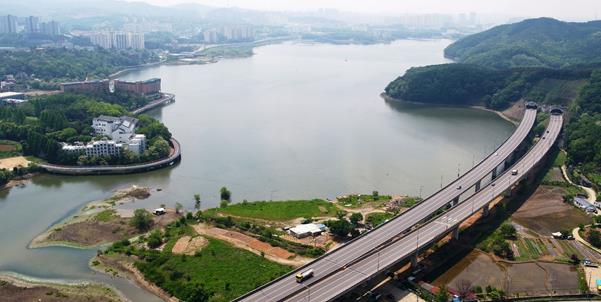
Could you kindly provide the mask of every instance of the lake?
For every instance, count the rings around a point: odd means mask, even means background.
[[[223,60],[215,64],[159,66],[130,72],[120,78],[126,81],[161,77],[163,91],[176,94],[176,102],[148,113],[164,122],[182,145],[182,161],[174,167],[142,174],[118,176],[72,177],[45,175],[37,177],[23,187],[0,192],[0,270],[23,274],[35,278],[57,280],[92,280],[110,283],[135,301],[150,301],[152,297],[127,281],[93,273],[86,265],[96,250],[82,250],[62,247],[27,249],[29,241],[53,224],[71,215],[88,202],[110,196],[114,190],[135,184],[156,189],[150,198],[127,206],[152,208],[164,203],[168,205],[180,202],[190,209],[194,206],[193,193],[201,194],[203,208],[218,206],[219,187],[226,186],[232,191],[234,201],[330,198],[349,193],[370,193],[375,190],[383,194],[429,195],[482,159],[511,134],[515,127],[493,113],[475,109],[431,107],[385,102],[379,95],[390,81],[411,67],[447,62],[441,52],[451,40],[405,40],[383,45],[338,45],[287,43],[256,48],[254,57]]]

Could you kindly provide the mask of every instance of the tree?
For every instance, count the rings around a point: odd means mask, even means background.
[[[159,247],[162,243],[162,235],[160,230],[154,230],[149,236],[147,240],[148,247],[153,249]]]
[[[175,205],[176,214],[179,214],[182,209],[183,209],[183,205],[179,202],[178,201]]]
[[[438,302],[448,302],[448,301],[450,297],[447,289],[445,286],[441,286],[439,291],[435,298],[435,301]]]
[[[510,223],[503,223],[500,228],[500,232],[503,237],[508,239],[511,238],[515,238],[517,233],[515,227]]]
[[[140,231],[145,231],[149,230],[151,226],[153,221],[152,216],[149,212],[144,209],[137,209],[134,211],[134,215],[131,221],[132,226],[133,226]]]
[[[379,201],[379,192],[374,190],[372,193],[372,196],[373,200],[377,201],[378,199]]]
[[[200,194],[194,194],[195,204],[195,208],[196,210],[200,209],[201,205],[201,201]]]
[[[221,200],[225,200],[229,202],[231,201],[231,193],[225,186],[220,189],[220,194]]]
[[[360,213],[353,213],[350,217],[350,221],[352,224],[356,226],[359,223],[363,221],[363,215]]]
[[[336,216],[339,220],[343,219],[346,215],[347,214],[346,211],[340,210],[338,212],[337,210]]]
[[[346,238],[353,228],[350,222],[345,219],[341,219],[337,220],[332,220],[328,221],[328,227],[330,228],[330,232],[334,235],[341,238]]]
[[[588,235],[588,241],[595,247],[600,248],[601,246],[601,234],[599,231],[595,230],[590,230],[589,234]]]

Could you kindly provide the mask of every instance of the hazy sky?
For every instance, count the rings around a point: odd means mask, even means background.
[[[232,6],[262,10],[312,10],[322,8],[335,8],[339,10],[372,13],[384,13],[388,14],[405,13],[455,13],[472,12],[534,17],[539,16],[547,16],[565,19],[577,19],[582,20],[597,19],[601,14],[601,0],[141,0],[155,4],[165,5],[194,2],[208,5],[225,7]]]

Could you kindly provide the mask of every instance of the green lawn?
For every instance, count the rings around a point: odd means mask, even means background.
[[[99,213],[95,216],[95,219],[98,221],[107,222],[117,217],[116,213],[114,210],[110,209],[109,210],[105,210]]]
[[[194,256],[188,256],[174,255],[170,253],[163,253],[159,255],[147,256],[145,261],[137,262],[136,266],[144,273],[145,277],[182,300],[186,300],[186,294],[190,287],[202,287],[205,292],[213,293],[209,300],[214,302],[229,301],[255,288],[288,272],[291,268],[267,260],[250,252],[235,248],[227,243],[218,240],[208,239],[210,243]]]
[[[312,200],[269,201],[262,201],[233,204],[229,205],[225,208],[211,209],[207,211],[217,212],[222,214],[250,218],[283,221],[299,218],[308,217],[334,216],[338,210],[335,205],[327,201],[318,199]]]
[[[565,151],[561,151],[557,153],[557,155],[554,160],[553,165],[555,167],[560,167],[566,163],[567,159],[567,154]]]
[[[375,227],[383,223],[388,219],[392,218],[394,215],[390,213],[386,212],[385,213],[375,212],[377,213],[372,213],[368,214],[366,218],[366,222],[374,227]]]

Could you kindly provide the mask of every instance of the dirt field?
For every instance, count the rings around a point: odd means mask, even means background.
[[[0,280],[0,300],[4,302],[42,301],[47,302],[62,302],[66,301],[79,302],[112,302],[123,301],[112,290],[98,286],[89,286],[85,285],[77,286],[73,286],[59,285],[55,286],[31,284],[24,284],[23,282],[13,283],[12,281]]]
[[[183,236],[176,242],[172,249],[172,254],[182,254],[191,256],[208,244],[208,240],[202,236],[198,236],[193,238],[189,236]]]
[[[497,262],[490,256],[482,252],[474,251],[434,281],[435,286],[445,285],[457,289],[463,282],[483,287],[490,285],[503,290],[509,294],[532,295],[544,295],[552,293],[578,293],[578,283],[577,272],[573,266],[559,263],[535,262],[516,263],[502,262]]]
[[[4,169],[11,170],[15,167],[21,166],[23,167],[27,167],[30,163],[25,157],[21,156],[16,156],[18,157],[13,157],[2,159],[0,159],[0,169]]]
[[[520,100],[507,109],[503,111],[502,110],[502,114],[511,119],[515,121],[519,121],[522,119],[525,109],[525,104],[524,100]]]
[[[513,214],[512,218],[517,222],[525,227],[530,229],[543,236],[548,236],[553,232],[564,230],[570,230],[580,223],[588,224],[591,220],[591,217],[570,205],[563,202],[564,189],[558,187],[544,186],[540,186],[530,198]]]
[[[193,226],[194,230],[199,234],[204,235],[229,242],[235,246],[252,252],[256,254],[264,253],[267,258],[273,261],[283,264],[297,267],[308,263],[311,259],[298,256],[280,247],[274,247],[253,237],[237,232],[209,226],[205,224],[198,224]]]
[[[129,225],[129,219],[118,219],[109,222],[89,221],[79,222],[67,225],[50,234],[48,238],[49,241],[68,242],[73,242],[85,246],[92,246],[104,243],[117,241],[129,237],[136,235],[138,233],[136,229]]]

